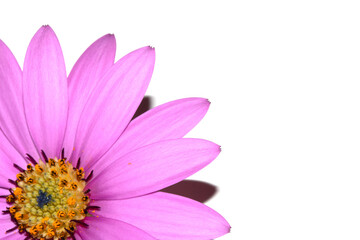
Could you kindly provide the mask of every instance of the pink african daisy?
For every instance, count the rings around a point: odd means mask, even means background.
[[[4,43],[0,40],[0,165],[0,208],[4,211],[0,218],[0,239],[14,239],[118,239],[122,240],[177,239],[203,240],[216,238],[230,231],[229,224],[221,215],[201,203],[179,196],[158,191],[182,180],[196,172],[216,158],[220,151],[220,146],[206,140],[181,138],[203,118],[209,106],[209,101],[201,98],[189,98],[173,101],[154,108],[132,120],[133,115],[144,96],[154,68],[155,52],[152,47],[144,47],[130,53],[115,63],[115,39],[113,35],[106,35],[95,42],[83,53],[67,78],[62,51],[55,33],[49,26],[42,26],[30,42],[22,71],[13,55]]]

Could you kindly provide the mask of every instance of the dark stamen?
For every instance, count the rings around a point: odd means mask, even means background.
[[[84,193],[84,194],[88,194],[91,190],[92,189],[87,189]]]
[[[3,211],[3,215],[8,214],[10,214],[10,211],[8,210],[3,210],[2,213]]]
[[[16,164],[13,164],[15,168],[19,170],[20,172],[24,172],[25,170]]]
[[[0,195],[0,198],[5,198],[9,195]]]
[[[90,210],[88,209],[99,210],[102,208],[98,206],[89,206],[85,209]]]
[[[93,175],[93,169],[85,180],[84,178],[85,182],[87,182],[91,180]]]
[[[6,233],[9,233],[17,229],[19,227],[16,226],[12,228],[7,230]]]
[[[48,162],[48,158],[43,150],[41,150],[41,152],[42,156],[46,163]]]
[[[79,169],[80,167],[81,159],[80,156],[77,162],[76,168]]]
[[[38,164],[37,163],[35,159],[29,154],[27,152],[26,156],[27,155],[26,159],[27,159],[34,165]]]
[[[64,154],[64,148],[62,148],[61,157],[63,159],[65,159]]]
[[[77,220],[70,220],[77,223],[80,225],[85,226],[83,227],[88,227],[89,225],[81,221]]]
[[[1,187],[0,185],[0,189],[9,190],[9,188],[5,187]]]
[[[10,179],[8,179],[8,181],[16,186],[17,186],[17,184],[14,180]]]

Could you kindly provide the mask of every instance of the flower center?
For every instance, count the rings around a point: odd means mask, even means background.
[[[19,166],[13,165],[21,171],[17,175],[16,188],[10,189],[11,194],[6,197],[7,201],[11,205],[6,212],[10,213],[12,218],[17,225],[14,229],[10,229],[9,232],[13,230],[18,229],[20,233],[26,232],[28,236],[34,239],[65,239],[72,236],[76,229],[77,224],[87,225],[81,221],[88,215],[89,204],[90,200],[88,195],[90,190],[84,191],[87,182],[92,175],[92,172],[87,179],[84,179],[85,174],[83,168],[79,168],[79,162],[76,168],[63,157],[60,159],[48,159],[43,152],[46,162],[40,160],[37,164],[34,159],[29,156],[29,160],[34,164],[28,164],[26,170],[22,170]]]
[[[52,196],[46,192],[44,192],[41,190],[39,190],[37,198],[38,207],[42,208],[50,202],[52,198]]]

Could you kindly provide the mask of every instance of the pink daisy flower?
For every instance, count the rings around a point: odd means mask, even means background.
[[[4,211],[0,216],[0,238],[9,240],[24,239],[108,239],[132,240],[169,239],[182,239],[201,240],[217,238],[229,232],[230,226],[221,215],[201,203],[179,196],[158,191],[184,179],[201,169],[215,159],[220,152],[220,146],[206,140],[181,138],[203,118],[209,106],[209,101],[201,98],[189,98],[173,101],[154,108],[132,120],[134,114],[144,96],[154,68],[155,50],[150,47],[141,48],[130,53],[114,63],[115,51],[115,39],[113,35],[106,35],[95,42],[83,53],[67,78],[62,51],[55,33],[49,26],[42,26],[29,43],[22,72],[13,54],[1,40],[0,43],[0,162],[0,208]]]

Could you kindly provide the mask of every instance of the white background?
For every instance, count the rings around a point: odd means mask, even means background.
[[[57,34],[63,48],[68,73],[80,54],[97,38],[107,33],[114,33],[117,39],[117,59],[128,52],[149,44],[156,48],[157,60],[152,82],[146,94],[152,97],[154,106],[178,98],[196,96],[209,98],[212,103],[207,116],[188,136],[208,139],[222,145],[223,152],[213,163],[190,178],[212,183],[218,187],[218,192],[207,204],[221,213],[232,224],[232,233],[221,238],[225,240],[302,239],[360,239],[360,156],[359,152],[360,140],[360,8],[358,1],[137,1],[30,1],[1,1],[0,6],[0,37],[12,50],[22,66],[27,45],[35,32],[42,24],[50,24]]]

